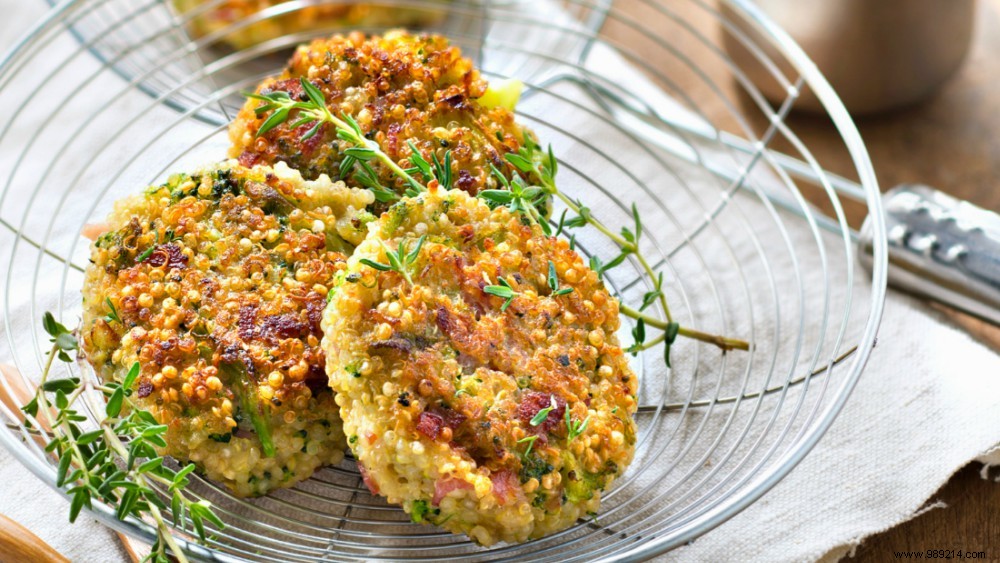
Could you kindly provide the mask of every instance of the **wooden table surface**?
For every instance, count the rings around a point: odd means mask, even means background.
[[[868,148],[882,191],[900,183],[925,183],[991,210],[1000,211],[1000,0],[980,0],[974,42],[964,66],[933,98],[921,104],[887,114],[857,119],[857,125]],[[948,508],[931,510],[912,520],[866,540],[850,561],[868,563],[898,560],[892,552],[935,549],[961,549],[975,552],[984,551],[988,560],[1000,560],[1000,484],[980,478],[980,464],[972,464],[958,472],[928,502],[943,501]],[[827,170],[855,179],[854,168],[833,125],[826,119],[794,113],[786,121]],[[701,108],[718,126],[725,128],[729,110],[713,100],[720,97],[709,91],[684,66],[664,60],[661,70],[684,89],[695,92]],[[1000,329],[956,313],[949,314],[953,321],[996,350],[1000,350]],[[706,73],[722,86],[723,93],[751,116],[760,114],[746,95],[741,95],[725,69],[705,68]],[[716,22],[694,3],[669,4],[705,33],[711,34]],[[607,37],[633,46],[641,42],[630,29],[613,21],[604,29]],[[642,5],[636,0],[621,0],[615,5],[643,22]],[[846,209],[854,225],[859,224],[865,211],[862,207]],[[753,125],[762,128],[768,125],[762,118]],[[664,30],[664,37],[684,30]],[[994,470],[993,478],[1000,477],[1000,471]],[[682,39],[675,42],[687,49]],[[779,141],[775,148],[786,150]]]

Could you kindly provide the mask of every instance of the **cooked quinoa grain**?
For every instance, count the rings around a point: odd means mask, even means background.
[[[264,81],[257,90],[261,95],[284,90],[294,99],[306,101],[299,79],[305,77],[322,91],[333,115],[352,115],[368,138],[378,143],[382,150],[404,168],[410,168],[411,142],[428,162],[445,162],[447,152],[451,151],[452,187],[472,193],[498,185],[491,173],[491,165],[510,178],[519,172],[504,159],[505,154],[518,151],[530,133],[515,122],[512,107],[516,94],[493,91],[468,59],[444,37],[433,35],[413,35],[399,30],[366,38],[361,32],[319,40],[299,47],[284,72],[276,78]],[[285,162],[310,179],[323,173],[352,183],[351,171],[340,171],[341,152],[351,145],[338,138],[331,124],[323,124],[318,135],[302,140],[314,125],[310,123],[293,128],[297,121],[297,110],[281,125],[258,137],[257,132],[270,113],[257,116],[254,110],[264,102],[250,98],[230,127],[231,155],[246,164]],[[403,193],[407,186],[380,162],[371,162],[382,184]]]
[[[490,210],[485,204],[461,191],[434,190],[395,204],[372,228],[334,284],[323,321],[327,367],[349,440],[369,489],[403,506],[415,522],[429,522],[466,535],[482,545],[524,541],[556,532],[597,511],[601,494],[633,459],[637,381],[617,341],[618,307],[597,276],[563,240],[551,238],[505,209]],[[413,260],[404,274],[384,267],[401,244]],[[513,293],[512,299],[486,292],[503,277]],[[557,292],[549,285],[549,265],[554,269]]]
[[[317,467],[342,461],[345,441],[337,408],[324,371],[324,355],[320,347],[320,321],[328,290],[364,227],[349,219],[372,201],[370,192],[347,188],[324,177],[311,183],[283,165],[248,169],[232,162],[197,173],[175,175],[166,183],[116,203],[105,230],[94,243],[83,289],[84,311],[81,332],[83,353],[104,381],[120,381],[136,361],[142,368],[132,396],[162,424],[168,425],[164,454],[195,463],[209,478],[222,482],[239,496],[257,495],[307,479]]]
[[[178,12],[190,16],[189,27],[195,37],[219,34],[223,42],[236,49],[244,49],[285,35],[336,28],[377,27],[417,27],[431,25],[441,20],[446,13],[444,8],[410,8],[363,3],[332,3],[297,7],[286,13],[256,16],[262,12],[286,3],[291,0],[174,0],[174,5]]]

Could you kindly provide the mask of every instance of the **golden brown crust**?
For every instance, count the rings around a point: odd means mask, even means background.
[[[479,542],[522,541],[568,526],[580,515],[597,510],[599,495],[631,460],[635,437],[636,380],[617,341],[618,307],[597,276],[564,241],[544,236],[540,229],[504,209],[490,210],[482,202],[458,191],[428,193],[400,202],[382,217],[348,263],[347,275],[337,283],[323,320],[329,372],[345,422],[345,434],[357,436],[351,446],[366,470],[369,483],[394,502],[402,502],[410,514],[468,534]],[[391,252],[402,243],[412,249],[419,234],[427,237],[411,272],[412,285],[400,273],[380,271],[359,261],[363,258],[388,264],[383,243]],[[485,292],[503,277],[516,294],[504,311],[505,298]],[[573,291],[558,296],[548,284],[549,263],[554,266],[559,288]]]
[[[370,193],[332,185],[327,179],[309,184],[285,167],[249,169],[227,163],[220,168],[192,175],[179,175],[139,196],[120,201],[109,219],[109,230],[95,241],[84,287],[84,316],[81,332],[83,353],[104,380],[120,380],[135,361],[142,367],[134,389],[136,400],[161,423],[169,425],[167,454],[200,462],[210,475],[242,494],[254,494],[307,477],[317,465],[339,460],[344,441],[332,396],[327,388],[319,324],[327,290],[352,246],[337,233],[339,218],[371,202]],[[211,457],[226,449],[246,453],[247,459],[233,457],[231,466]],[[297,449],[292,449],[292,435],[302,432]]]
[[[519,149],[528,132],[515,122],[513,113],[504,107],[487,108],[477,102],[487,90],[487,83],[466,57],[443,37],[435,35],[413,35],[398,30],[382,36],[366,37],[359,32],[318,41],[299,47],[281,76],[263,82],[256,92],[286,91],[294,99],[304,99],[299,79],[304,76],[322,91],[334,115],[353,115],[368,138],[377,142],[384,152],[406,169],[411,151],[407,142],[412,142],[429,162],[434,155],[443,163],[446,151],[452,151],[454,187],[474,194],[483,189],[496,187],[496,179],[491,176],[491,164],[509,177],[518,172],[502,157]],[[294,129],[295,113],[283,124],[256,138],[257,132],[268,114],[258,117],[253,110],[262,102],[250,99],[242,109],[230,129],[231,156],[246,164],[285,162],[309,179],[325,173],[334,178],[339,177],[340,152],[349,145],[337,138],[333,127],[325,123],[319,133],[305,141],[300,139],[313,127],[310,123]],[[385,167],[373,162],[383,185],[394,186],[400,194],[407,187]]]

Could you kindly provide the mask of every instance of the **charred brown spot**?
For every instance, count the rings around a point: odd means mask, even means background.
[[[265,158],[261,154],[256,152],[247,150],[242,152],[238,157],[238,161],[240,165],[250,168],[262,162]]]
[[[441,102],[452,107],[456,109],[460,109],[464,106],[466,102],[466,98],[464,94],[460,93],[456,93],[448,96],[442,99]]]
[[[469,321],[459,316],[457,316],[444,307],[439,307],[436,312],[435,319],[435,323],[441,333],[458,345],[469,344],[470,332]],[[462,346],[459,346],[459,351],[463,351]]]
[[[259,331],[262,338],[268,342],[277,343],[278,340],[290,338],[301,338],[307,336],[309,332],[309,328],[307,324],[302,321],[297,314],[291,313],[272,315],[265,316],[261,322]]]
[[[398,123],[391,123],[388,127],[386,141],[386,151],[393,156],[399,153],[400,145],[400,134],[402,130],[402,126]]]
[[[143,398],[147,397],[153,392],[153,386],[148,380],[144,380],[139,383],[137,390],[137,398]]]
[[[466,420],[465,416],[451,409],[436,409],[422,412],[419,417],[416,429],[421,433],[433,440],[437,440],[441,435],[443,429],[448,428],[454,431]]]
[[[250,181],[245,183],[244,188],[248,195],[261,205],[262,210],[268,213],[274,213],[287,214],[292,212],[296,207],[277,190],[273,187],[265,183],[255,182]],[[262,221],[261,216],[256,214],[251,214],[248,225],[255,227]],[[273,182],[277,181],[276,178],[269,178],[269,181]]]
[[[247,341],[252,339],[256,332],[256,326],[258,307],[256,304],[244,304],[240,306],[237,326],[239,335],[242,340]]]
[[[153,251],[143,262],[153,267],[160,267],[165,265],[169,268],[185,268],[188,262],[188,258],[183,252],[179,245],[172,243],[157,245]]]
[[[329,383],[329,379],[323,366],[325,362],[323,355],[319,355],[318,361],[309,363],[308,371],[305,380],[307,386],[314,396],[324,393],[330,393]]]
[[[382,349],[395,350],[404,353],[410,352],[413,347],[412,342],[403,338],[397,337],[372,343],[370,347],[377,350]]]
[[[306,310],[306,315],[308,320],[311,333],[317,336],[321,336],[321,323],[323,314],[326,304],[326,298],[322,295],[315,293],[311,293],[305,304]]]
[[[455,186],[464,191],[475,194],[478,190],[477,181],[469,171],[461,168],[458,172],[457,178],[455,181]]]
[[[416,430],[433,440],[437,440],[441,432],[445,425],[443,417],[435,413],[425,411],[420,414],[416,428]]]
[[[458,231],[459,236],[466,242],[470,242],[475,236],[475,228],[471,225],[463,225]]]

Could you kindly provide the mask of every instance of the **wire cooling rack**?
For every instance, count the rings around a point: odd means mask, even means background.
[[[723,354],[710,346],[685,341],[674,345],[672,370],[665,369],[658,352],[642,353],[632,363],[641,380],[638,446],[634,463],[604,496],[600,516],[542,540],[485,549],[433,527],[411,524],[403,512],[367,492],[351,462],[323,470],[303,484],[253,500],[238,499],[211,482],[195,479],[189,491],[212,502],[227,525],[200,546],[189,529],[177,529],[182,545],[194,557],[212,560],[274,560],[301,561],[434,559],[547,560],[643,559],[697,538],[752,503],[782,479],[815,445],[846,402],[874,343],[885,291],[884,229],[875,178],[859,136],[831,89],[792,41],[745,0],[723,1],[724,11],[699,0],[511,2],[375,2],[448,10],[434,26],[475,57],[488,78],[518,77],[527,84],[518,117],[555,147],[563,190],[584,201],[613,229],[630,223],[630,204],[638,203],[649,232],[643,253],[657,258],[675,316],[682,324],[750,340],[752,351]],[[71,327],[79,320],[82,273],[89,246],[79,235],[85,224],[100,221],[116,199],[182,170],[223,158],[227,146],[226,125],[246,90],[280,68],[289,48],[316,33],[283,37],[240,51],[228,50],[217,35],[189,39],[187,19],[161,0],[68,0],[59,4],[0,64],[0,107],[6,108],[0,130],[0,218],[3,272],[0,361],[15,364],[25,385],[34,388],[48,347],[38,321],[47,309]],[[871,275],[858,268],[836,183],[784,120],[804,87],[816,92],[853,160],[874,235],[875,262]],[[0,440],[34,473],[54,487],[55,466],[17,414],[0,403]],[[780,103],[769,103],[753,82],[727,54],[725,44],[738,45],[788,93]],[[650,286],[633,263],[612,272],[608,285],[627,303],[637,303]],[[145,521],[117,521],[107,506],[94,505],[93,516],[121,531],[149,541],[154,533]],[[598,237],[580,234],[580,252],[608,257],[614,250]],[[265,19],[325,1],[290,1],[256,16]],[[87,395],[87,415],[96,421],[103,409],[99,395]],[[83,364],[66,366],[60,376],[95,377]],[[768,148],[780,140],[793,154],[777,155]]]

